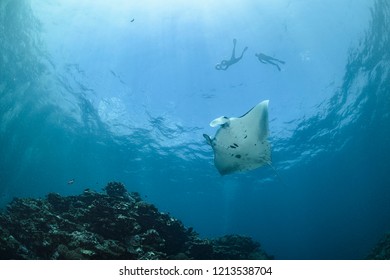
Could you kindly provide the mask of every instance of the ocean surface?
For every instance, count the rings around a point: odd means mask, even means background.
[[[99,191],[110,181],[123,182],[129,191],[139,191],[145,200],[182,221],[205,238],[237,233],[249,236],[261,243],[264,250],[277,259],[364,259],[378,241],[390,228],[390,4],[387,0],[331,0],[327,1],[265,0],[208,1],[204,0],[149,0],[141,1],[67,0],[0,0],[0,207],[4,208],[14,197],[42,197],[53,191],[63,195],[80,194],[86,187]],[[214,165],[212,149],[201,134],[215,135],[216,129],[209,126],[210,121],[220,116],[239,117],[261,101],[269,99],[269,122],[272,165],[247,172],[221,176]],[[215,69],[216,64],[229,59],[233,48],[233,39],[237,40],[236,57],[248,46],[241,60],[224,71]],[[255,53],[262,53],[285,62],[279,71],[274,65],[260,63]]]

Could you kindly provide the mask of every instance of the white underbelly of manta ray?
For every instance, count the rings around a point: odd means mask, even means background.
[[[208,144],[213,148],[214,154],[214,163],[220,174],[224,175],[235,172],[252,170],[262,166],[271,164],[271,152],[268,140],[269,129],[268,128],[268,105],[269,101],[265,100],[258,104],[241,117],[237,118],[219,117],[211,122],[210,126],[214,127],[220,124],[220,127],[212,140],[207,134],[203,134]]]

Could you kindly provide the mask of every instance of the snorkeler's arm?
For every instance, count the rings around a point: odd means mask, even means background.
[[[227,69],[230,65],[229,61],[224,60],[219,64],[218,64],[215,66],[216,70],[227,70]]]
[[[266,64],[266,62],[262,59],[264,58],[264,54],[260,53],[258,54],[256,53],[255,55],[261,63]]]
[[[268,56],[267,55],[267,59],[270,61],[275,61],[280,63],[285,64],[285,62],[276,58]]]

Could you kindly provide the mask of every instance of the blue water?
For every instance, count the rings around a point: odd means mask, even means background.
[[[0,203],[3,208],[13,197],[41,197],[52,191],[65,195],[78,194],[87,187],[100,191],[108,181],[121,181],[132,191],[139,191],[145,199],[192,227],[204,238],[236,233],[250,236],[259,241],[267,252],[279,259],[362,259],[390,227],[390,2],[385,0],[275,1],[242,0],[238,1],[156,1],[0,0]],[[215,129],[208,126],[210,121],[222,115],[233,117],[242,115],[259,102],[269,98],[270,137],[273,167],[263,167],[246,173],[220,176],[213,163],[213,153],[201,134],[214,135]],[[244,58],[226,71],[216,71],[215,64],[230,58],[233,38],[237,39],[237,54],[248,45]],[[273,66],[261,64],[254,55],[259,51],[287,62],[280,72]],[[75,184],[66,184],[72,178]]]

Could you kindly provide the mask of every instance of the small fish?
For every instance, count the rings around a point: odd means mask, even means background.
[[[134,22],[135,19],[134,18],[130,20],[130,22]]]
[[[72,179],[68,181],[67,184],[70,185],[74,183],[75,181],[76,180]]]

